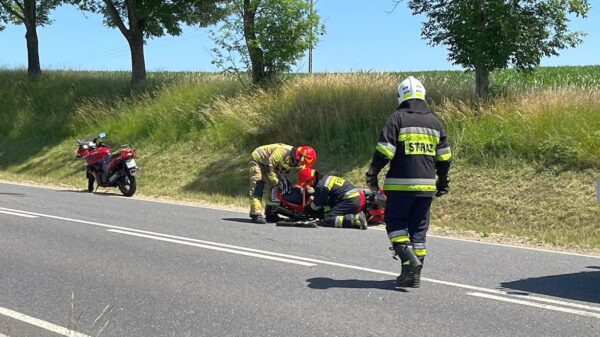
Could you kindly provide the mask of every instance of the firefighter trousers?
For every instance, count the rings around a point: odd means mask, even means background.
[[[414,193],[408,192],[386,191],[385,193],[387,198],[385,212],[386,229],[389,237],[393,245],[396,243],[410,243],[414,246],[416,255],[424,257],[426,254],[425,241],[426,243],[426,234],[428,230],[430,222],[430,208],[433,197],[415,196]]]
[[[264,192],[266,191],[268,195],[273,187],[269,182],[267,175],[267,167],[253,160],[250,160],[249,165],[250,191],[249,190],[250,212],[250,216],[260,215],[264,214],[262,201]],[[272,204],[268,199],[267,204]],[[270,199],[270,195],[266,196]]]
[[[323,221],[323,227],[355,228],[355,215],[360,212],[361,202],[361,197],[352,197],[354,198],[345,199],[337,203],[333,206],[329,212],[325,213]]]

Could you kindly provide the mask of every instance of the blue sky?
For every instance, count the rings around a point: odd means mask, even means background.
[[[313,53],[313,68],[315,72],[386,71],[438,70],[461,69],[448,61],[445,47],[430,47],[420,36],[422,17],[413,17],[402,3],[393,13],[386,13],[392,9],[392,0],[318,0],[316,6],[326,26],[327,32]],[[126,41],[118,30],[105,27],[99,15],[82,12],[71,6],[64,6],[55,10],[51,16],[54,21],[52,25],[38,29],[42,69],[129,70],[130,66],[129,50]],[[209,50],[213,47],[206,28],[186,27],[183,34],[177,37],[168,36],[147,41],[145,53],[148,70],[195,71],[215,71]],[[542,60],[543,66],[600,64],[600,8],[592,8],[587,19],[573,18],[570,28],[588,33],[581,45],[576,48],[563,50],[560,56]],[[0,34],[0,68],[26,68],[26,49],[23,26],[8,25]],[[306,57],[293,70],[302,72],[307,70]]]

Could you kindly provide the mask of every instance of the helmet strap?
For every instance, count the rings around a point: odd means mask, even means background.
[[[297,147],[295,146],[293,146],[290,152],[290,156],[293,164],[296,165],[299,163],[296,161]]]

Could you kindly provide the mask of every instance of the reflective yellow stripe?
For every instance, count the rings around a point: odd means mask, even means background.
[[[426,134],[414,133],[405,133],[407,134],[403,134],[399,135],[399,141],[410,141],[427,143],[436,144],[436,146],[439,142],[439,137],[435,135]]]
[[[426,256],[427,254],[426,249],[415,249],[414,252],[416,256]]]
[[[424,155],[435,156],[438,143],[439,143],[439,136],[435,135],[428,134],[422,133],[406,133],[399,136],[399,140],[404,143],[404,153],[407,155]]]
[[[335,220],[335,226],[341,228],[343,226],[344,216],[337,216]]]
[[[421,92],[417,92],[413,94],[414,93],[410,92],[403,95],[403,100],[406,100],[412,98],[418,98],[423,100],[425,99],[425,95]]]
[[[345,182],[346,181],[342,178],[334,176],[331,176],[330,179],[327,184],[327,188],[331,191],[334,185],[343,186],[343,185]]]
[[[394,155],[394,152],[393,152],[383,144],[382,143],[378,143],[377,147],[376,145],[376,150],[383,154],[383,155],[389,159],[393,159]]]
[[[452,155],[451,153],[447,153],[442,155],[436,156],[436,160],[439,161],[447,161],[451,159]]]
[[[384,190],[389,191],[416,191],[435,192],[436,190],[436,186],[434,185],[384,185]]]
[[[359,192],[357,192],[347,195],[344,196],[344,199],[349,199],[353,198],[358,197],[360,196]]]
[[[404,236],[399,236],[392,238],[390,238],[390,242],[393,244],[394,243],[399,243],[410,242],[410,239],[408,235]]]

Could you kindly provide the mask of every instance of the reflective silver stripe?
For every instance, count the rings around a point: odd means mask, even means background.
[[[359,190],[355,188],[353,189],[352,189],[345,193],[345,196],[348,196],[355,193],[359,192]]]
[[[436,183],[436,179],[413,178],[412,178],[386,178],[384,182],[385,185],[435,185]]]
[[[414,250],[415,249],[426,249],[426,244],[424,243],[413,243]]]
[[[436,155],[439,156],[444,154],[451,153],[451,148],[449,147],[444,147],[446,148],[441,148],[436,151]]]
[[[390,151],[395,154],[396,150],[396,147],[393,145],[389,143],[379,142],[378,145],[379,145],[386,148]]]
[[[432,135],[438,137],[440,137],[440,132],[434,129],[427,128],[421,127],[404,127],[406,128],[401,128],[399,133],[400,135],[409,133],[420,134]]]
[[[409,236],[409,234],[407,230],[398,230],[388,233],[389,240],[390,239],[392,239],[396,237],[407,236]]]
[[[324,187],[328,188],[329,185],[333,177],[334,176],[329,176],[324,183]]]

